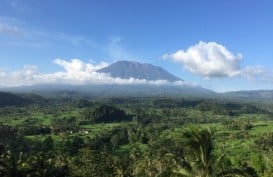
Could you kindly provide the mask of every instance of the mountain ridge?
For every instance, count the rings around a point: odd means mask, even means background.
[[[240,90],[238,91],[231,91],[223,93],[224,95],[231,96],[239,98],[252,99],[273,99],[273,90]]]

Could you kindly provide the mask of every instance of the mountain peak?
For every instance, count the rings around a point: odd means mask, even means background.
[[[98,72],[103,73],[107,73],[111,75],[112,77],[117,78],[129,79],[130,78],[140,79],[151,80],[166,80],[172,82],[177,81],[181,81],[183,80],[179,78],[170,73],[162,68],[161,67],[146,63],[140,63],[135,61],[131,61],[121,60],[123,61],[118,61],[106,67],[99,70],[98,71]]]

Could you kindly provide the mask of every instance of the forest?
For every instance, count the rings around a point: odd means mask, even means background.
[[[93,99],[81,98],[45,98],[35,95],[12,96],[1,93],[0,120],[0,177],[7,177],[181,177],[272,177],[273,171],[273,103],[268,103],[222,99],[182,98],[164,98],[154,97],[138,98],[134,97],[122,98]]]

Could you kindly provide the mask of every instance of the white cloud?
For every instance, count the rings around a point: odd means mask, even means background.
[[[62,59],[56,59],[55,58],[54,63],[62,67],[68,72],[74,72],[76,73],[82,71],[91,73],[104,67],[108,66],[109,65],[105,62],[102,62],[96,65],[91,63],[85,63],[78,59],[72,59],[70,62]]]
[[[176,62],[182,63],[186,69],[193,73],[209,78],[231,77],[239,75],[241,73],[240,66],[240,62],[243,56],[240,54],[235,55],[226,48],[226,47],[215,42],[204,42],[200,41],[199,43],[193,46],[189,47],[186,51],[182,50],[178,50],[178,51],[172,54],[166,54],[162,57],[165,59],[170,59]]]
[[[214,78],[235,77],[235,76],[247,78],[249,80],[253,82],[273,83],[273,71],[265,67],[260,65],[256,66],[249,66],[241,67],[242,56],[240,53],[235,55],[231,52],[224,46],[215,42],[204,42],[200,41],[199,43],[194,45],[190,47],[186,50],[179,50],[172,54],[167,54],[163,55],[163,59],[170,59],[176,62],[180,63],[189,71],[196,74],[208,79]]]
[[[107,63],[103,62],[97,64],[91,63],[86,63],[78,59],[73,59],[69,61],[61,59],[55,59],[53,62],[63,68],[63,71],[59,71],[51,73],[41,73],[36,66],[26,65],[22,70],[18,71],[8,72],[0,71],[0,86],[4,87],[11,86],[33,85],[38,84],[72,84],[76,85],[83,84],[142,84],[163,85],[165,84],[194,86],[193,84],[187,83],[183,81],[173,82],[172,83],[165,80],[150,80],[130,78],[128,79],[114,78],[107,74],[97,72],[97,70],[102,68],[108,65]]]

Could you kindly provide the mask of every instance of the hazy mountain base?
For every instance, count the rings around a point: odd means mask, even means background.
[[[20,87],[4,88],[0,89],[0,90],[18,93],[33,93],[38,94],[42,96],[49,97],[61,97],[65,96],[74,97],[104,98],[115,97],[207,97],[212,96],[216,93],[210,90],[195,86],[184,86],[162,85],[136,84],[126,85],[109,84],[101,85],[94,85],[96,84],[88,85],[54,85],[49,84],[45,85],[24,86]]]

